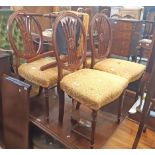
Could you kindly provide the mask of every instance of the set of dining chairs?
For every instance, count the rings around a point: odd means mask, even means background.
[[[119,124],[121,120],[122,109],[125,105],[124,100],[125,94],[129,84],[139,81],[139,89],[137,89],[135,100],[137,99],[139,95],[143,96],[144,91],[141,90],[141,82],[142,78],[144,83],[144,76],[147,72],[151,68],[141,64],[111,57],[112,33],[111,24],[107,16],[102,13],[97,13],[91,20],[89,24],[88,34],[83,23],[83,18],[73,12],[67,12],[59,13],[56,17],[53,24],[51,37],[52,51],[43,52],[43,38],[41,26],[35,15],[31,15],[27,12],[21,10],[14,13],[9,17],[8,24],[8,35],[11,46],[13,50],[15,63],[13,67],[16,75],[22,80],[26,80],[40,87],[39,88],[38,96],[43,92],[45,100],[45,112],[44,116],[46,121],[50,123],[49,110],[49,90],[56,86],[57,88],[59,100],[59,104],[58,123],[63,125],[63,120],[65,113],[64,111],[65,107],[65,93],[76,103],[75,110],[80,111],[84,106],[90,111],[91,117],[90,119],[91,123],[91,130],[90,137],[87,137],[78,131],[73,127],[73,131],[90,141],[90,148],[93,148],[95,144],[95,133],[98,111],[105,106],[119,99],[118,115],[117,120]],[[23,46],[23,49],[18,49],[14,34],[14,27],[18,27]],[[38,46],[34,45],[34,34],[37,34],[39,39]],[[91,51],[89,53],[86,46],[90,46]],[[59,46],[62,42],[63,37],[63,48]],[[89,45],[87,43],[89,38]],[[62,35],[61,38],[58,34]]]

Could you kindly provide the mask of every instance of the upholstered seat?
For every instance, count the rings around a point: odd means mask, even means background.
[[[50,86],[52,86],[57,83],[58,71],[57,67],[50,68],[46,70],[42,71],[41,72],[40,67],[50,63],[57,60],[54,59],[56,58],[49,57],[45,57],[47,58],[42,58],[36,61],[29,63],[25,63],[19,66],[21,67],[18,68],[18,72],[20,76],[24,78],[24,79],[29,81],[35,84],[43,87],[46,88]],[[67,71],[65,71],[64,74],[67,74]]]
[[[102,71],[108,72],[113,74],[118,75],[125,78],[129,81],[130,82],[128,83],[133,82],[137,80],[141,77],[144,72],[146,67],[144,65],[128,61],[119,59],[112,58],[109,58],[105,59],[95,64],[94,69],[96,69]]]
[[[128,80],[119,76],[114,75],[109,73],[103,72],[97,70],[89,69],[82,69],[78,71],[65,76],[62,80],[60,84],[62,90],[66,92],[67,94],[71,96],[76,100],[83,104],[84,104],[92,109],[96,110],[100,109],[103,106],[109,103],[110,103],[116,99],[121,95],[123,91],[128,85]]]

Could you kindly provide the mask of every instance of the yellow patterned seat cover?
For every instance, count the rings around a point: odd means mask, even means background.
[[[81,103],[84,104],[90,108],[96,110],[100,109],[103,106],[115,100],[121,95],[123,91],[128,85],[128,80],[119,76],[105,72],[100,71],[91,69],[82,69],[73,73],[66,75],[61,81],[60,85],[62,90],[68,94],[70,96]]]
[[[20,76],[24,78],[24,79],[33,83],[39,86],[41,86],[45,88],[47,88],[47,87],[55,85],[57,82],[58,72],[58,68],[56,67],[50,68],[46,70],[42,71],[41,72],[40,67],[50,63],[57,60],[54,59],[56,58],[49,57],[45,57],[47,58],[42,58],[36,61],[29,63],[25,63],[19,66],[21,67],[18,68],[18,72]],[[66,74],[69,72],[65,71],[64,70],[64,74]]]
[[[130,82],[133,82],[137,80],[141,77],[144,72],[146,67],[144,66],[146,65],[139,64],[137,63],[124,60],[112,58],[109,58],[105,59],[95,64],[94,69],[100,70],[101,71],[108,72],[113,74],[118,75],[125,78]]]

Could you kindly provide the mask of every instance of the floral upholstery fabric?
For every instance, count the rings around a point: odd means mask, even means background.
[[[70,96],[81,103],[84,104],[90,108],[96,110],[100,109],[103,106],[113,101],[119,97],[122,93],[124,89],[128,86],[128,80],[119,76],[105,72],[100,71],[91,69],[82,69],[67,75],[62,79],[60,83],[61,89],[65,92]]]
[[[118,75],[125,78],[130,82],[133,82],[137,80],[141,77],[144,72],[146,67],[144,65],[128,61],[119,59],[112,58],[109,58],[105,59],[95,64],[94,69],[100,70],[106,72],[112,73],[113,74]]]
[[[46,88],[50,86],[54,86],[52,85],[56,84],[58,75],[58,68],[56,67],[50,68],[46,70],[42,71],[41,72],[40,67],[45,65],[54,61],[56,61],[55,58],[49,57],[45,57],[47,58],[42,58],[36,61],[29,63],[25,63],[21,65],[18,69],[18,71],[19,75],[25,79],[26,80],[31,82],[35,84],[43,87]],[[64,74],[66,74],[69,72],[65,71],[64,70]]]

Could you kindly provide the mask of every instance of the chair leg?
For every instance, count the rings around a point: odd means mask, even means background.
[[[144,49],[142,47],[140,50],[140,55],[139,56],[140,58],[138,63],[141,63],[141,60],[144,54]]]
[[[130,56],[128,56],[127,58],[128,62],[130,60]]]
[[[64,91],[62,89],[58,88],[59,102],[59,118],[58,119],[60,124],[64,123],[63,122],[64,112],[64,106],[65,102]]]
[[[40,85],[39,87],[39,91],[37,95],[35,96],[40,96],[42,92],[43,89]]]
[[[144,129],[147,118],[149,116],[150,110],[151,107],[149,106],[148,108],[146,107],[142,107],[148,109],[146,110],[144,108],[144,112],[142,116],[141,121],[139,125],[138,131],[136,135],[136,137],[133,144],[132,149],[136,149],[139,141],[142,133],[145,129]]]
[[[79,110],[81,103],[77,102],[76,106],[76,110]]]
[[[144,124],[143,133],[145,133],[147,129],[147,128],[146,124],[145,126]]]
[[[119,100],[118,114],[118,118],[117,122],[120,123],[121,118],[122,114],[122,110],[124,101],[124,98],[126,90],[125,90],[120,97]]]
[[[141,88],[139,89],[141,89],[139,93],[136,94],[140,95],[140,103],[138,107],[136,109],[139,111],[141,111],[141,108],[143,100],[145,89],[145,84],[142,84]]]
[[[137,60],[137,56],[132,56],[132,62],[136,62]]]
[[[74,109],[79,110],[81,103],[77,101],[72,98],[72,104],[77,106],[74,107],[76,108]]]
[[[136,92],[135,98],[134,102],[136,102],[138,99],[140,92],[141,87],[140,89],[141,85],[140,81],[139,79],[139,84],[137,89]]]
[[[145,82],[142,81],[143,76],[137,81],[138,83],[138,85],[136,90],[135,103],[138,99],[139,95],[140,95],[144,94],[145,88]]]
[[[40,96],[43,88],[42,88],[40,85],[39,90],[38,96]]]
[[[133,144],[132,149],[136,149],[141,136],[142,132],[143,132],[144,122],[140,123],[136,137]]]
[[[138,100],[139,92],[136,92],[136,94],[134,102],[136,102]]]
[[[49,93],[48,88],[44,88],[45,102],[45,114],[46,112],[45,116],[46,114],[45,119],[48,123],[49,121]]]
[[[94,139],[95,135],[96,123],[97,111],[93,110],[92,113],[92,125],[91,138],[91,144],[90,148],[93,148],[94,146]]]

